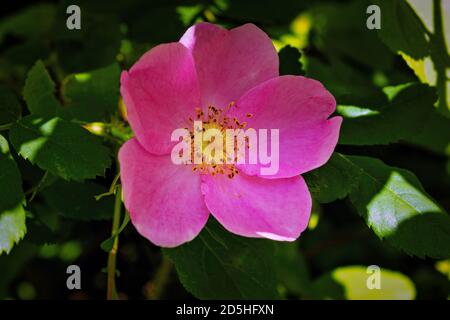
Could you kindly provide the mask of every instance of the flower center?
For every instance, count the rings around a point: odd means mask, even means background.
[[[189,117],[189,121],[193,126],[193,130],[189,130],[191,139],[191,158],[199,160],[194,162],[192,169],[195,172],[214,175],[219,174],[227,175],[230,179],[240,172],[235,165],[237,161],[238,153],[241,147],[248,147],[248,141],[246,136],[245,141],[246,146],[242,146],[242,142],[236,141],[233,135],[232,140],[226,138],[228,129],[244,129],[247,124],[245,121],[240,121],[236,118],[231,118],[226,115],[231,108],[236,107],[235,102],[231,102],[225,109],[218,108],[214,106],[210,105],[206,114],[201,108],[196,108],[194,118]],[[195,137],[195,133],[205,133],[205,136],[201,140],[199,144]],[[212,131],[216,134],[210,137],[206,135]],[[253,114],[247,113],[245,117],[251,118]],[[216,148],[210,148],[215,145]]]

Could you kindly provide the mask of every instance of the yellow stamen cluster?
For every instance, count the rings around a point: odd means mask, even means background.
[[[231,108],[236,107],[235,102],[231,102],[224,110],[210,105],[206,114],[201,108],[195,108],[195,117],[189,117],[189,122],[193,125],[195,121],[201,121],[202,125],[202,131],[205,132],[206,130],[214,128],[219,130],[225,139],[226,129],[244,129],[248,123],[239,121],[236,117],[231,118],[226,115]],[[207,158],[208,156],[202,152],[202,154],[197,154],[202,160],[200,164],[193,164],[192,171],[204,174],[210,174],[213,176],[217,174],[224,174],[231,179],[240,172],[234,165],[237,161],[237,156],[238,146],[233,142],[233,146],[225,146],[222,157],[220,157],[220,164],[213,163],[215,161]],[[194,159],[194,131],[190,129],[191,143],[191,158]],[[234,159],[227,158],[227,156],[226,147],[233,147],[234,151]],[[211,141],[209,142],[202,142],[202,151]],[[245,117],[251,118],[253,114],[247,113]],[[248,142],[246,137],[247,146],[248,148]]]

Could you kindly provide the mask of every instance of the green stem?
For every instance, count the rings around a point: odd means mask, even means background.
[[[108,192],[103,193],[95,196],[95,198],[97,201],[106,196],[112,195],[116,193],[117,183],[120,177],[120,171],[115,177],[108,191]]]
[[[447,105],[447,94],[448,96],[446,81],[447,80],[446,69],[450,63],[450,58],[448,54],[447,49],[443,28],[441,0],[433,0],[433,6],[434,34],[432,38],[432,49],[431,53],[437,75],[437,84],[436,84],[439,96],[439,110],[445,114],[449,115],[448,114],[449,111]]]
[[[112,127],[108,130],[110,131],[112,137],[119,140],[122,143],[130,139],[132,136],[131,134],[123,132],[120,128]]]
[[[1,125],[0,126],[0,131],[8,130],[12,127],[13,123],[9,123]]]
[[[118,246],[118,236],[116,236],[114,242],[113,246],[108,256],[107,275],[107,300],[113,300],[117,299],[115,280],[116,272],[116,262]],[[116,194],[113,221],[111,235],[117,234],[118,232],[120,221],[122,203],[121,194],[121,187],[117,185]]]
[[[48,176],[48,171],[45,171],[45,172],[38,184],[35,187],[25,193],[27,194],[31,193],[31,195],[28,201],[28,203],[32,201],[40,190],[45,182]]]

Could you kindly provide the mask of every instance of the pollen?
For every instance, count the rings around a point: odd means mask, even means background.
[[[201,174],[209,174],[213,176],[218,175],[223,175],[231,179],[240,173],[234,164],[237,162],[237,155],[238,147],[235,142],[232,146],[224,146],[222,156],[218,157],[221,163],[217,164],[210,156],[204,152],[205,148],[208,146],[209,142],[202,142],[201,154],[195,154],[194,153],[194,144],[195,126],[194,129],[190,130],[191,144],[191,157],[193,160],[195,155],[202,158],[201,164],[192,164],[192,172],[198,172]],[[231,117],[227,116],[228,112],[233,108],[238,108],[233,100],[224,109],[209,105],[206,112],[199,107],[195,108],[195,115],[188,118],[188,122],[192,125],[196,121],[201,121],[202,129],[196,132],[202,131],[204,132],[209,129],[218,129],[222,135],[224,142],[227,129],[244,129],[247,125],[246,121],[241,121],[235,117]],[[234,149],[234,159],[227,156],[226,148],[228,147]],[[245,116],[250,119],[253,115],[248,113]]]

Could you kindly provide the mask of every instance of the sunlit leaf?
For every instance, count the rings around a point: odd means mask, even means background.
[[[283,47],[287,46],[291,46],[300,50],[306,48],[309,43],[309,35],[313,22],[310,14],[302,13],[297,16],[291,23],[289,33],[284,33],[277,37],[273,39],[274,46],[276,47],[277,51],[280,51]]]
[[[436,262],[435,266],[436,270],[437,270],[444,275],[450,280],[450,259],[445,259],[447,260],[443,260]]]
[[[394,53],[403,52],[414,58],[422,58],[429,54],[428,42],[425,29],[422,22],[405,0],[398,0],[382,1],[378,0],[373,2],[381,8],[381,28],[378,32],[381,38]]]
[[[26,232],[25,213],[23,206],[25,200],[22,188],[22,182],[20,173],[15,162],[10,153],[8,143],[4,137],[0,135],[0,255],[4,252],[9,253],[15,244],[23,238]]]
[[[351,156],[344,156],[352,165],[357,167],[360,172],[359,176],[358,187],[351,190],[350,198],[359,213],[364,219],[369,227],[382,239],[386,239],[393,245],[411,255],[422,257],[428,256],[438,258],[450,256],[450,217],[425,191],[415,175],[406,170],[388,166],[379,160],[367,157]]]
[[[438,83],[439,77],[438,92],[440,97],[445,97],[446,101],[440,103],[441,109],[445,113],[450,110],[450,48],[448,45],[450,42],[450,9],[448,1],[432,2],[434,0],[406,0],[420,18],[427,29],[435,34],[438,32],[438,37],[431,39],[430,52],[426,57],[416,58],[407,53],[401,52],[402,57],[422,82],[434,86]],[[441,5],[442,30],[436,31],[434,22],[435,5]],[[447,48],[441,42],[445,41]]]
[[[401,273],[385,269],[374,270],[361,266],[349,266],[338,268],[316,280],[313,284],[313,292],[320,298],[358,300],[414,300],[416,293],[415,286],[409,278]],[[379,287],[376,286],[377,281],[372,282],[372,277],[379,277]]]
[[[20,119],[11,129],[10,134],[11,142],[18,153],[24,158],[44,169],[67,180],[82,180],[103,175],[106,168],[108,168],[111,162],[109,150],[103,146],[99,138],[89,134],[86,130],[75,124],[59,118],[44,119],[44,118],[31,115]]]

